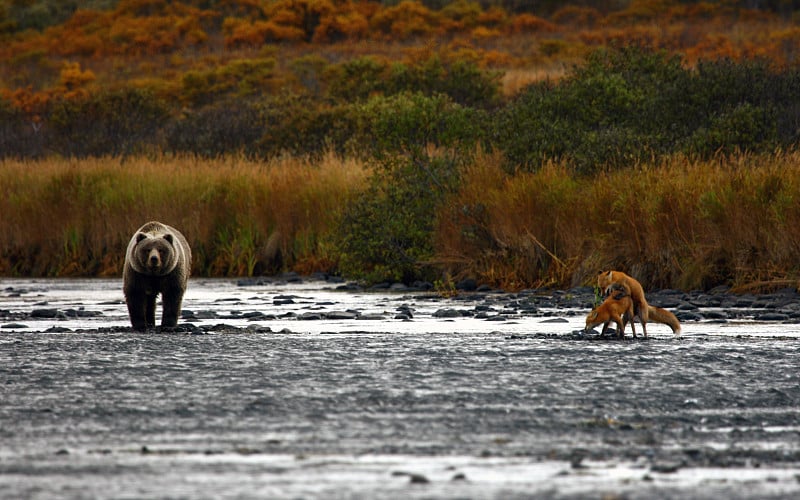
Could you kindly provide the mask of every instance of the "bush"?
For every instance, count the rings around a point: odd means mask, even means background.
[[[130,88],[117,91],[105,92],[71,100],[62,99],[54,104],[47,120],[50,127],[50,143],[57,154],[73,157],[102,156],[108,155],[113,156],[127,155],[146,150],[146,146],[155,144],[160,130],[169,115],[169,108],[167,103],[157,98],[147,90]]]
[[[789,147],[800,138],[800,95],[798,70],[773,71],[762,61],[735,63],[724,60],[699,64],[697,70],[685,69],[680,58],[638,48],[594,52],[585,64],[557,84],[546,82],[533,84],[494,116],[489,145],[504,151],[510,167],[533,171],[550,159],[567,161],[577,173],[590,174],[599,170],[627,167],[653,157],[683,152],[707,157],[719,150],[732,151],[739,150],[768,151],[777,146]]]
[[[453,159],[442,157],[436,158],[428,157],[414,161],[409,157],[397,156],[383,160],[371,180],[370,187],[345,209],[338,231],[337,247],[340,254],[339,271],[344,275],[373,283],[386,281],[411,283],[417,280],[433,280],[432,268],[429,262],[433,255],[433,233],[436,208],[452,190],[457,176],[457,168]]]
[[[229,153],[240,152],[249,157],[257,156],[257,145],[263,133],[264,120],[261,113],[260,106],[250,101],[232,100],[210,105],[188,114],[170,124],[165,131],[165,148],[171,153],[187,153],[209,158],[218,157]]]
[[[360,123],[357,142],[366,152],[379,159],[398,154],[413,158],[426,157],[428,147],[447,148],[451,153],[461,155],[470,153],[482,134],[480,127],[482,112],[456,104],[446,95],[426,96],[420,93],[403,93],[388,97],[376,97],[358,107],[357,113]]]
[[[339,228],[337,245],[341,254],[340,271],[344,274],[373,282],[389,280],[409,283],[421,279],[431,279],[432,268],[425,263],[433,257],[433,232],[437,208],[458,186],[460,166],[474,149],[476,138],[476,111],[454,104],[447,96],[440,95],[429,97],[419,94],[401,94],[385,98],[373,98],[359,109],[362,126],[359,144],[366,146],[377,162],[367,190],[351,205],[346,208]]]
[[[460,60],[447,64],[438,57],[433,57],[412,65],[398,63],[391,65],[372,57],[359,58],[331,67],[326,73],[329,96],[338,101],[352,102],[365,99],[377,94],[390,95],[407,92],[416,92],[431,96],[437,94],[447,94],[454,101],[465,106],[489,108],[499,105],[500,96],[500,73],[481,70],[474,62]]]

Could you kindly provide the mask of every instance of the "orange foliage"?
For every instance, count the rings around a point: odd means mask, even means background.
[[[46,92],[35,92],[30,86],[25,88],[21,88],[11,91],[4,89],[0,92],[0,97],[10,102],[13,107],[32,117],[32,121],[37,123],[41,120],[40,116],[46,108],[51,98],[50,94]]]
[[[427,35],[435,32],[438,24],[437,18],[432,11],[416,0],[403,0],[400,4],[383,9],[375,14],[371,21],[371,27],[386,38],[405,40],[415,36]]]
[[[411,48],[445,43],[478,55],[481,65],[508,70],[552,68],[555,62],[575,63],[588,51],[598,46],[637,44],[681,53],[692,63],[702,58],[730,57],[734,59],[764,57],[782,65],[800,63],[800,28],[772,13],[737,8],[733,2],[680,3],[661,0],[633,0],[616,12],[604,13],[589,7],[565,5],[547,19],[527,13],[513,14],[498,6],[484,7],[476,0],[451,0],[437,10],[426,6],[421,0],[403,0],[392,6],[376,0],[219,0],[212,2],[153,0],[120,0],[113,11],[78,10],[65,22],[40,32],[28,31],[5,35],[0,48],[0,87],[41,90],[41,95],[61,95],[91,86],[102,88],[124,81],[147,81],[157,88],[178,88],[186,73],[226,65],[233,60],[253,60],[263,57],[264,44],[269,44],[275,61],[291,61],[312,52],[329,63],[369,55],[398,60]],[[291,71],[288,65],[280,63],[274,71]],[[288,81],[276,74],[276,81]]]
[[[515,17],[511,24],[513,34],[514,33],[549,32],[553,32],[558,30],[556,25],[537,16],[530,14],[523,13]]]
[[[65,63],[60,73],[60,77],[59,82],[62,87],[68,91],[73,91],[88,84],[96,79],[95,74],[89,70],[81,70],[80,65],[77,61],[73,63]]]

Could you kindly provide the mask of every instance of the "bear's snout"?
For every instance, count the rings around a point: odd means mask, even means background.
[[[161,264],[161,257],[157,249],[152,249],[149,253],[148,257],[147,262],[148,267],[152,269],[157,269]]]

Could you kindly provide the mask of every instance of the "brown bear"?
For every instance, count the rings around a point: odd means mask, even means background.
[[[159,222],[152,221],[145,224],[136,231],[127,248],[123,274],[123,289],[133,330],[144,331],[155,326],[156,296],[162,294],[162,327],[176,327],[180,315],[183,296],[186,290],[191,266],[191,250],[184,236],[175,228]]]

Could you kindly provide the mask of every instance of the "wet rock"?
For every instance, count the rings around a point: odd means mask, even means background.
[[[484,319],[487,321],[507,321],[508,317],[504,315],[500,314],[492,316],[489,316]]]
[[[471,278],[467,278],[460,281],[455,284],[456,290],[465,291],[476,291],[478,287],[477,281]]]
[[[356,311],[332,311],[325,314],[326,318],[332,320],[349,320],[358,319],[360,313]]]
[[[318,313],[310,312],[306,312],[298,315],[297,318],[298,320],[307,321],[316,320],[320,320],[323,318],[322,314]]]
[[[768,313],[759,314],[754,317],[758,321],[785,321],[789,319],[789,317],[787,314],[776,312],[766,312]]]
[[[28,328],[28,326],[24,324],[18,323],[8,323],[6,324],[0,325],[1,330],[2,329],[24,329]]]
[[[356,319],[363,320],[381,320],[385,319],[385,316],[381,314],[375,313],[371,313],[373,314],[365,314],[361,315]]]
[[[661,473],[666,474],[674,473],[678,471],[683,465],[683,463],[675,462],[658,462],[653,464],[650,468],[651,472]]]
[[[427,484],[431,481],[425,476],[421,474],[413,473],[402,471],[396,471],[392,472],[392,476],[408,476],[410,484]]]
[[[53,326],[44,331],[46,332],[44,333],[68,333],[72,331],[71,329],[65,327],[61,327]]]
[[[693,312],[677,311],[674,313],[680,322],[699,321],[703,319],[700,314]]]
[[[93,317],[102,316],[103,313],[99,311],[94,311],[86,310],[82,308],[76,309],[70,309],[65,309],[64,313],[66,317],[75,318],[86,318]]]
[[[564,318],[558,317],[556,318],[549,318],[541,321],[541,323],[568,323],[569,321]]]
[[[471,314],[465,313],[460,310],[455,309],[451,308],[445,309],[440,309],[434,312],[432,316],[436,318],[456,318],[466,316]]]
[[[396,310],[400,313],[398,314],[403,315],[407,317],[408,319],[413,318],[413,313],[414,311],[410,306],[406,305],[402,305],[396,308]]]
[[[50,308],[38,308],[32,310],[30,314],[31,318],[45,318],[49,319],[56,318],[60,315],[58,309]]]
[[[703,311],[701,314],[702,317],[709,320],[728,320],[728,313],[724,311],[717,311],[713,310],[711,311]]]

